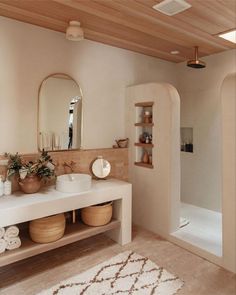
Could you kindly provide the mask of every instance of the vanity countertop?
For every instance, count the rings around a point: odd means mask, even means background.
[[[54,186],[45,187],[35,194],[25,194],[21,192],[16,192],[12,195],[0,197],[0,226],[6,226],[23,222],[59,213],[81,208],[88,206],[110,201],[125,198],[126,192],[131,193],[131,184],[127,182],[116,179],[109,179],[107,180],[92,180],[92,185],[91,189],[85,192],[77,193],[63,193],[56,190]]]

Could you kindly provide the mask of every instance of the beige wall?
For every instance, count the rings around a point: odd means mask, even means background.
[[[222,138],[221,135],[221,104],[220,89],[223,81],[227,74],[232,73],[236,71],[236,50],[232,50],[226,52],[213,55],[202,59],[207,63],[207,68],[198,70],[186,67],[186,63],[182,63],[176,66],[178,77],[178,89],[181,99],[181,127],[193,127],[194,154],[181,153],[181,197],[182,201],[213,210],[221,211],[222,184],[221,161]]]
[[[57,72],[66,73],[75,79],[82,88],[84,112],[84,135],[83,148],[94,148],[111,147],[115,138],[125,137],[125,89],[127,85],[152,81],[169,82],[176,85],[174,64],[121,49],[86,40],[82,42],[71,42],[65,39],[66,35],[9,19],[0,16],[0,33],[1,39],[0,54],[1,58],[0,77],[0,154],[6,151],[13,152],[31,153],[37,151],[37,106],[38,88],[44,78],[50,74]]]
[[[236,70],[235,73],[227,76],[222,83],[221,94],[222,118],[222,154],[223,188],[222,190],[223,194],[223,200],[222,204],[223,214],[223,261],[225,266],[232,271],[236,272]]]
[[[172,85],[165,83],[147,83],[126,88],[126,133],[130,140],[129,157],[129,178],[133,186],[133,222],[156,233],[160,234],[164,237],[168,237],[169,233],[177,229],[179,225],[179,216],[180,190],[179,186],[180,180],[179,127],[179,107],[180,101],[179,96],[176,90]],[[143,130],[139,127],[135,127],[135,123],[139,122],[138,110],[134,105],[139,102],[146,102],[151,101],[154,103],[152,108],[153,120],[154,125],[151,131],[153,136],[153,140],[152,157],[153,169],[136,166],[134,162],[139,161],[138,154],[144,152],[143,148],[134,146]]]

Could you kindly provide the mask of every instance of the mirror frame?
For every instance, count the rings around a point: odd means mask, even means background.
[[[108,178],[111,173],[111,168],[112,170],[111,164],[108,160],[103,158],[102,156],[98,156],[91,164],[91,170],[93,174],[96,178],[97,179],[101,180],[106,179]],[[94,166],[97,161],[98,161],[101,160],[107,162],[109,166],[109,171],[107,175],[102,177],[97,175],[94,170]]]
[[[81,112],[81,144],[80,148],[74,149],[70,149],[52,150],[47,151],[50,152],[63,152],[67,151],[67,152],[71,151],[82,150],[83,148],[83,123],[84,119],[83,110],[83,100],[84,98],[82,90],[78,82],[72,77],[68,74],[57,72],[58,73],[53,73],[46,76],[40,84],[38,91],[37,111],[37,144],[38,152],[41,152],[40,147],[40,143],[39,124],[39,119],[40,101],[40,96],[42,89],[43,83],[49,78],[56,75],[61,75],[66,76],[75,82],[76,84],[79,88],[81,95],[82,99],[81,104],[82,105]]]

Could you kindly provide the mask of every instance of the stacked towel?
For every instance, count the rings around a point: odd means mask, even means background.
[[[1,227],[0,228],[0,238],[1,240],[4,236],[5,232],[5,228]]]
[[[5,251],[7,246],[7,242],[3,239],[1,237],[0,242],[0,253],[6,252]]]
[[[7,244],[6,247],[7,250],[12,250],[20,248],[21,244],[21,241],[19,237],[13,237],[11,238],[6,238],[5,240]]]
[[[13,250],[19,248],[21,245],[21,241],[19,237],[19,229],[18,227],[14,225],[15,226],[10,226],[7,228],[0,227],[0,253],[6,252],[4,251],[6,250]]]
[[[18,237],[19,233],[19,228],[17,226],[13,225],[14,226],[11,226],[7,228],[6,228],[4,237],[5,239]]]

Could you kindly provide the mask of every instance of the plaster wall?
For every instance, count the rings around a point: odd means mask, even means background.
[[[230,50],[225,52],[202,58],[207,64],[206,68],[198,70],[186,67],[186,63],[177,64],[176,68],[178,79],[178,84],[177,89],[181,98],[181,127],[193,127],[193,138],[194,154],[181,152],[181,200],[186,203],[216,211],[222,211],[222,169],[221,156],[222,144],[221,127],[222,123],[221,112],[221,86],[224,79],[227,75],[236,71],[236,50]]]
[[[126,94],[126,135],[130,138],[129,161],[129,178],[133,185],[133,222],[145,228],[168,238],[170,231],[174,231],[179,224],[180,185],[180,164],[179,141],[179,96],[175,88],[169,84],[165,83],[149,83],[128,87]],[[153,141],[154,146],[152,150],[152,155],[153,169],[141,167],[134,165],[142,149],[141,147],[135,147],[133,143],[138,142],[139,135],[141,131],[139,127],[133,126],[138,122],[136,102],[154,101],[152,109],[154,125],[152,129]]]
[[[49,75],[55,73],[65,73],[72,77],[81,87],[83,94],[83,148],[88,149],[110,147],[114,144],[114,139],[125,137],[125,88],[129,85],[154,81],[167,82],[176,85],[175,64],[122,49],[87,40],[80,42],[72,42],[65,39],[65,34],[60,33],[3,17],[0,17],[0,34],[1,38],[0,53],[1,62],[0,73],[0,153],[8,152],[32,153],[37,151],[37,110],[38,92],[41,82]]]

